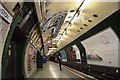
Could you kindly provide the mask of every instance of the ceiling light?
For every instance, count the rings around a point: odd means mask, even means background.
[[[60,38],[59,37],[58,42],[60,42],[62,37],[61,35]]]
[[[63,33],[63,37],[65,34],[65,30]]]
[[[79,7],[76,11],[72,18],[69,22],[67,26],[64,30],[61,36],[58,40],[59,43],[61,39],[62,36],[63,38],[63,34],[64,36],[67,32],[66,33],[67,29],[71,28],[70,27],[75,21],[79,15],[80,13],[81,12],[82,12],[82,11],[86,6],[88,4],[88,0],[83,0]],[[76,10],[72,10],[69,12],[74,12]],[[80,32],[80,30],[76,30],[79,32]],[[80,12],[79,12],[77,11],[81,11]],[[70,17],[69,16],[69,18],[70,18]]]
[[[70,29],[71,25],[72,24],[68,24],[67,29],[67,30]]]
[[[76,14],[71,21],[71,25],[72,24],[76,21],[78,13],[76,13]]]
[[[66,29],[63,33],[63,36],[67,34],[67,33]]]
[[[84,9],[88,4],[90,0],[84,0],[81,4],[76,12],[73,17],[71,21],[72,25],[73,24],[79,15]],[[87,19],[89,18],[85,18],[85,20]]]
[[[59,38],[58,42],[62,41],[60,40]]]
[[[50,43],[50,40],[47,42]]]
[[[80,3],[84,1],[82,0],[77,0],[77,2],[81,2]]]
[[[61,36],[59,36],[58,35],[57,40],[59,40]]]
[[[79,14],[83,11],[90,1],[91,0],[84,0],[84,2],[83,3],[79,9]]]

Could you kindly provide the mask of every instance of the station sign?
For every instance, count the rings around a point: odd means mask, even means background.
[[[12,22],[12,17],[4,8],[4,6],[3,8],[1,4],[0,6],[0,16],[1,16],[10,23]]]

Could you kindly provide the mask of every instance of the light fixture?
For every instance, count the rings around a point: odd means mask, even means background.
[[[63,34],[63,36],[67,33],[64,31]]]
[[[66,30],[70,29],[71,25],[72,24],[68,24],[66,28]]]
[[[57,41],[60,42],[60,39]]]
[[[61,36],[58,36],[57,40],[59,40]]]
[[[72,18],[65,29],[64,30],[60,38],[58,40],[59,43],[61,41],[61,39],[65,34],[67,34],[67,29],[69,29],[73,23],[75,22],[75,21],[81,12],[83,11],[84,8],[85,8],[87,5],[88,4],[89,0],[83,0],[78,9],[76,11]],[[73,12],[73,10],[71,10]],[[78,32],[80,32],[79,30]],[[75,11],[75,10],[74,10]]]
[[[63,33],[63,36],[67,34],[67,33],[66,29]]]
[[[77,12],[71,21],[71,24],[73,24],[76,20],[78,16],[77,17],[78,13]]]
[[[58,42],[60,42],[62,38],[62,36],[60,36],[60,39],[59,37]]]
[[[48,44],[49,43],[52,41],[48,40]]]
[[[82,5],[80,7],[78,11],[79,11],[79,14],[83,11],[90,1],[91,0],[85,0],[81,3]]]

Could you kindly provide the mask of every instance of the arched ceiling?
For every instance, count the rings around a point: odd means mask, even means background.
[[[68,25],[71,20],[76,12],[76,11],[82,3],[83,0],[73,0],[75,1],[67,2],[61,2],[63,1],[57,2],[51,2],[46,8],[48,11],[47,17],[51,17],[55,15],[55,14],[59,14],[61,12],[67,11],[67,14],[65,19],[60,29],[56,38],[52,39],[52,43],[57,44],[58,49],[51,49],[48,53],[48,54],[50,53],[51,54],[62,48],[68,44],[76,39],[99,23],[106,18],[116,11],[118,10],[118,1],[120,0],[115,0],[115,2],[111,1],[113,2],[102,1],[98,0],[86,0],[84,1],[89,1],[85,7],[84,9],[83,7],[83,11],[80,12],[79,16],[75,19],[74,20],[74,21],[71,26],[72,27],[68,27]],[[50,30],[46,30],[46,32],[43,32],[43,36],[44,40],[44,43],[45,41],[47,45],[48,44],[50,43],[48,42],[50,37]],[[68,34],[63,34],[64,31],[68,32],[66,33]],[[39,13],[39,10],[36,11]],[[44,33],[48,33],[46,34],[44,34]],[[37,6],[39,7],[38,4]],[[60,38],[61,36],[61,40]]]

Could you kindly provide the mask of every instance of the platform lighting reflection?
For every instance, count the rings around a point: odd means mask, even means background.
[[[54,78],[58,78],[56,75],[55,71],[54,70],[50,64],[50,67],[49,67]]]

